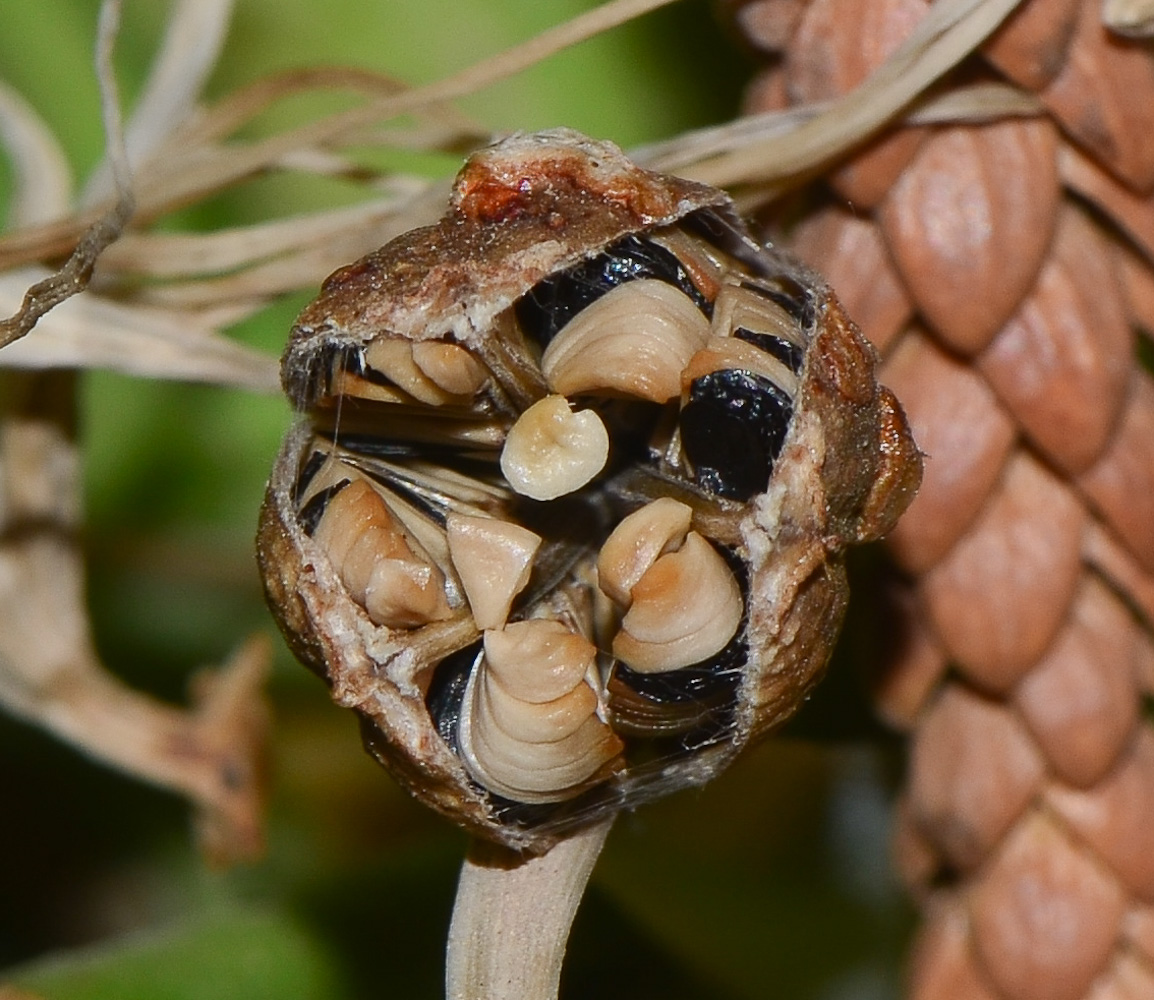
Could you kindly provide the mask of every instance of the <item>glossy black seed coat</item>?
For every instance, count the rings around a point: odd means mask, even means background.
[[[349,479],[342,479],[341,481],[318,492],[309,500],[299,512],[298,517],[304,532],[311,537],[316,529],[328,505],[337,494],[351,483]]]
[[[435,668],[425,700],[427,708],[441,738],[456,753],[460,752],[457,733],[466,686],[482,646],[482,642],[478,641],[449,654]]]
[[[522,330],[544,349],[562,328],[581,311],[612,289],[631,280],[644,279],[661,280],[680,289],[708,316],[712,306],[691,281],[684,267],[674,254],[658,244],[632,234],[613,245],[602,253],[541,281],[515,304],[515,312]]]
[[[703,488],[719,496],[744,501],[765,490],[776,459],[784,441],[793,409],[792,401],[782,389],[764,376],[738,369],[728,369],[710,373],[695,380],[690,387],[689,400],[679,416],[682,446],[693,468],[696,481]]]
[[[800,371],[804,357],[804,348],[782,337],[772,334],[755,332],[739,326],[733,333],[733,338],[752,344],[784,364],[797,375]]]

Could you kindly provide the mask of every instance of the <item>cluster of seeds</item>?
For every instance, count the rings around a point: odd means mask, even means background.
[[[796,314],[804,307],[764,278],[746,273],[726,252],[675,228],[631,236],[533,286],[510,310],[511,337],[541,381],[541,397],[522,409],[511,405],[499,372],[452,339],[418,342],[383,335],[357,351],[333,353],[312,410],[315,435],[294,484],[299,524],[324,551],[349,594],[376,625],[405,631],[461,617],[481,634],[437,666],[430,681],[433,720],[479,786],[514,803],[546,803],[571,798],[591,781],[626,766],[625,740],[663,739],[662,754],[679,754],[723,735],[732,718],[746,597],[740,564],[730,550],[693,528],[693,506],[669,495],[648,500],[625,482],[640,472],[705,504],[746,499],[765,491],[789,425],[805,345]],[[581,525],[583,545],[573,545],[573,525]]]
[[[749,240],[721,192],[640,171],[611,147],[563,132],[516,138],[474,157],[460,175],[449,216],[334,274],[298,322],[283,365],[287,392],[307,419],[290,434],[270,487],[261,534],[261,558],[272,605],[296,651],[330,681],[335,698],[363,714],[368,748],[416,793],[475,828],[517,846],[540,847],[533,831],[557,830],[687,782],[705,780],[751,740],[789,716],[824,667],[845,601],[840,548],[886,530],[916,484],[917,458],[893,398],[872,379],[873,355],[812,276]]]

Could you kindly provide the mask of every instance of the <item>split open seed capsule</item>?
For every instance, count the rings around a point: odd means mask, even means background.
[[[722,191],[641,170],[610,145],[560,130],[512,137],[469,158],[441,223],[409,233],[331,276],[295,324],[282,366],[284,386],[300,415],[277,459],[262,513],[258,552],[270,604],[295,652],[329,683],[334,700],[359,712],[368,750],[417,796],[481,836],[520,850],[541,851],[577,826],[712,775],[796,710],[818,679],[835,640],[846,601],[843,549],[887,532],[916,490],[921,464],[896,401],[875,379],[875,355],[817,276],[751,239]]]

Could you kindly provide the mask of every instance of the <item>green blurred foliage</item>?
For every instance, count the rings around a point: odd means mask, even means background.
[[[354,720],[330,706],[321,685],[280,651],[271,690],[276,714],[269,856],[258,866],[223,874],[206,872],[190,847],[184,803],[100,767],[26,726],[0,718],[0,802],[0,975],[54,1000],[280,997],[325,1000],[368,997],[433,998],[440,994],[442,949],[463,837],[405,797],[360,750]],[[893,776],[888,761],[871,748],[780,740],[762,748],[709,790],[683,794],[618,822],[575,928],[564,983],[565,996],[679,1000],[776,996],[864,1000],[895,995],[895,968],[909,918],[886,867],[886,807]],[[289,416],[284,402],[209,387],[163,384],[92,372],[83,387],[90,598],[98,643],[107,663],[130,683],[170,700],[182,700],[189,673],[221,658],[248,632],[271,629],[254,564],[251,541],[265,476]],[[529,129],[565,123],[630,146],[735,114],[748,62],[703,2],[684,2],[583,45],[463,103],[466,111],[494,129]],[[579,0],[420,0],[239,0],[226,53],[208,91],[216,97],[267,72],[309,64],[353,64],[421,83],[454,71],[593,5]],[[97,0],[4,0],[0,75],[32,101],[61,138],[80,178],[99,159],[102,141],[90,54]],[[352,185],[270,177],[164,222],[167,226],[211,228],[356,199]],[[127,103],[141,85],[167,6],[128,0],[117,61]],[[248,343],[275,354],[307,293],[274,305],[235,332]],[[319,98],[274,109],[256,128],[277,128],[328,106]],[[452,164],[429,156],[420,168],[449,172]]]

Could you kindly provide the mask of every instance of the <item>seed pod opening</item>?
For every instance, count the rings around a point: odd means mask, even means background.
[[[331,277],[297,322],[283,360],[284,388],[300,414],[277,460],[262,513],[258,552],[271,605],[295,652],[329,682],[334,700],[361,713],[366,746],[413,793],[476,833],[520,850],[542,851],[571,828],[711,776],[794,711],[821,675],[845,605],[843,546],[887,531],[916,490],[921,463],[891,394],[876,384],[874,354],[817,276],[751,239],[721,191],[638,169],[610,145],[560,130],[513,137],[474,155],[460,173],[444,220],[401,237]]]

